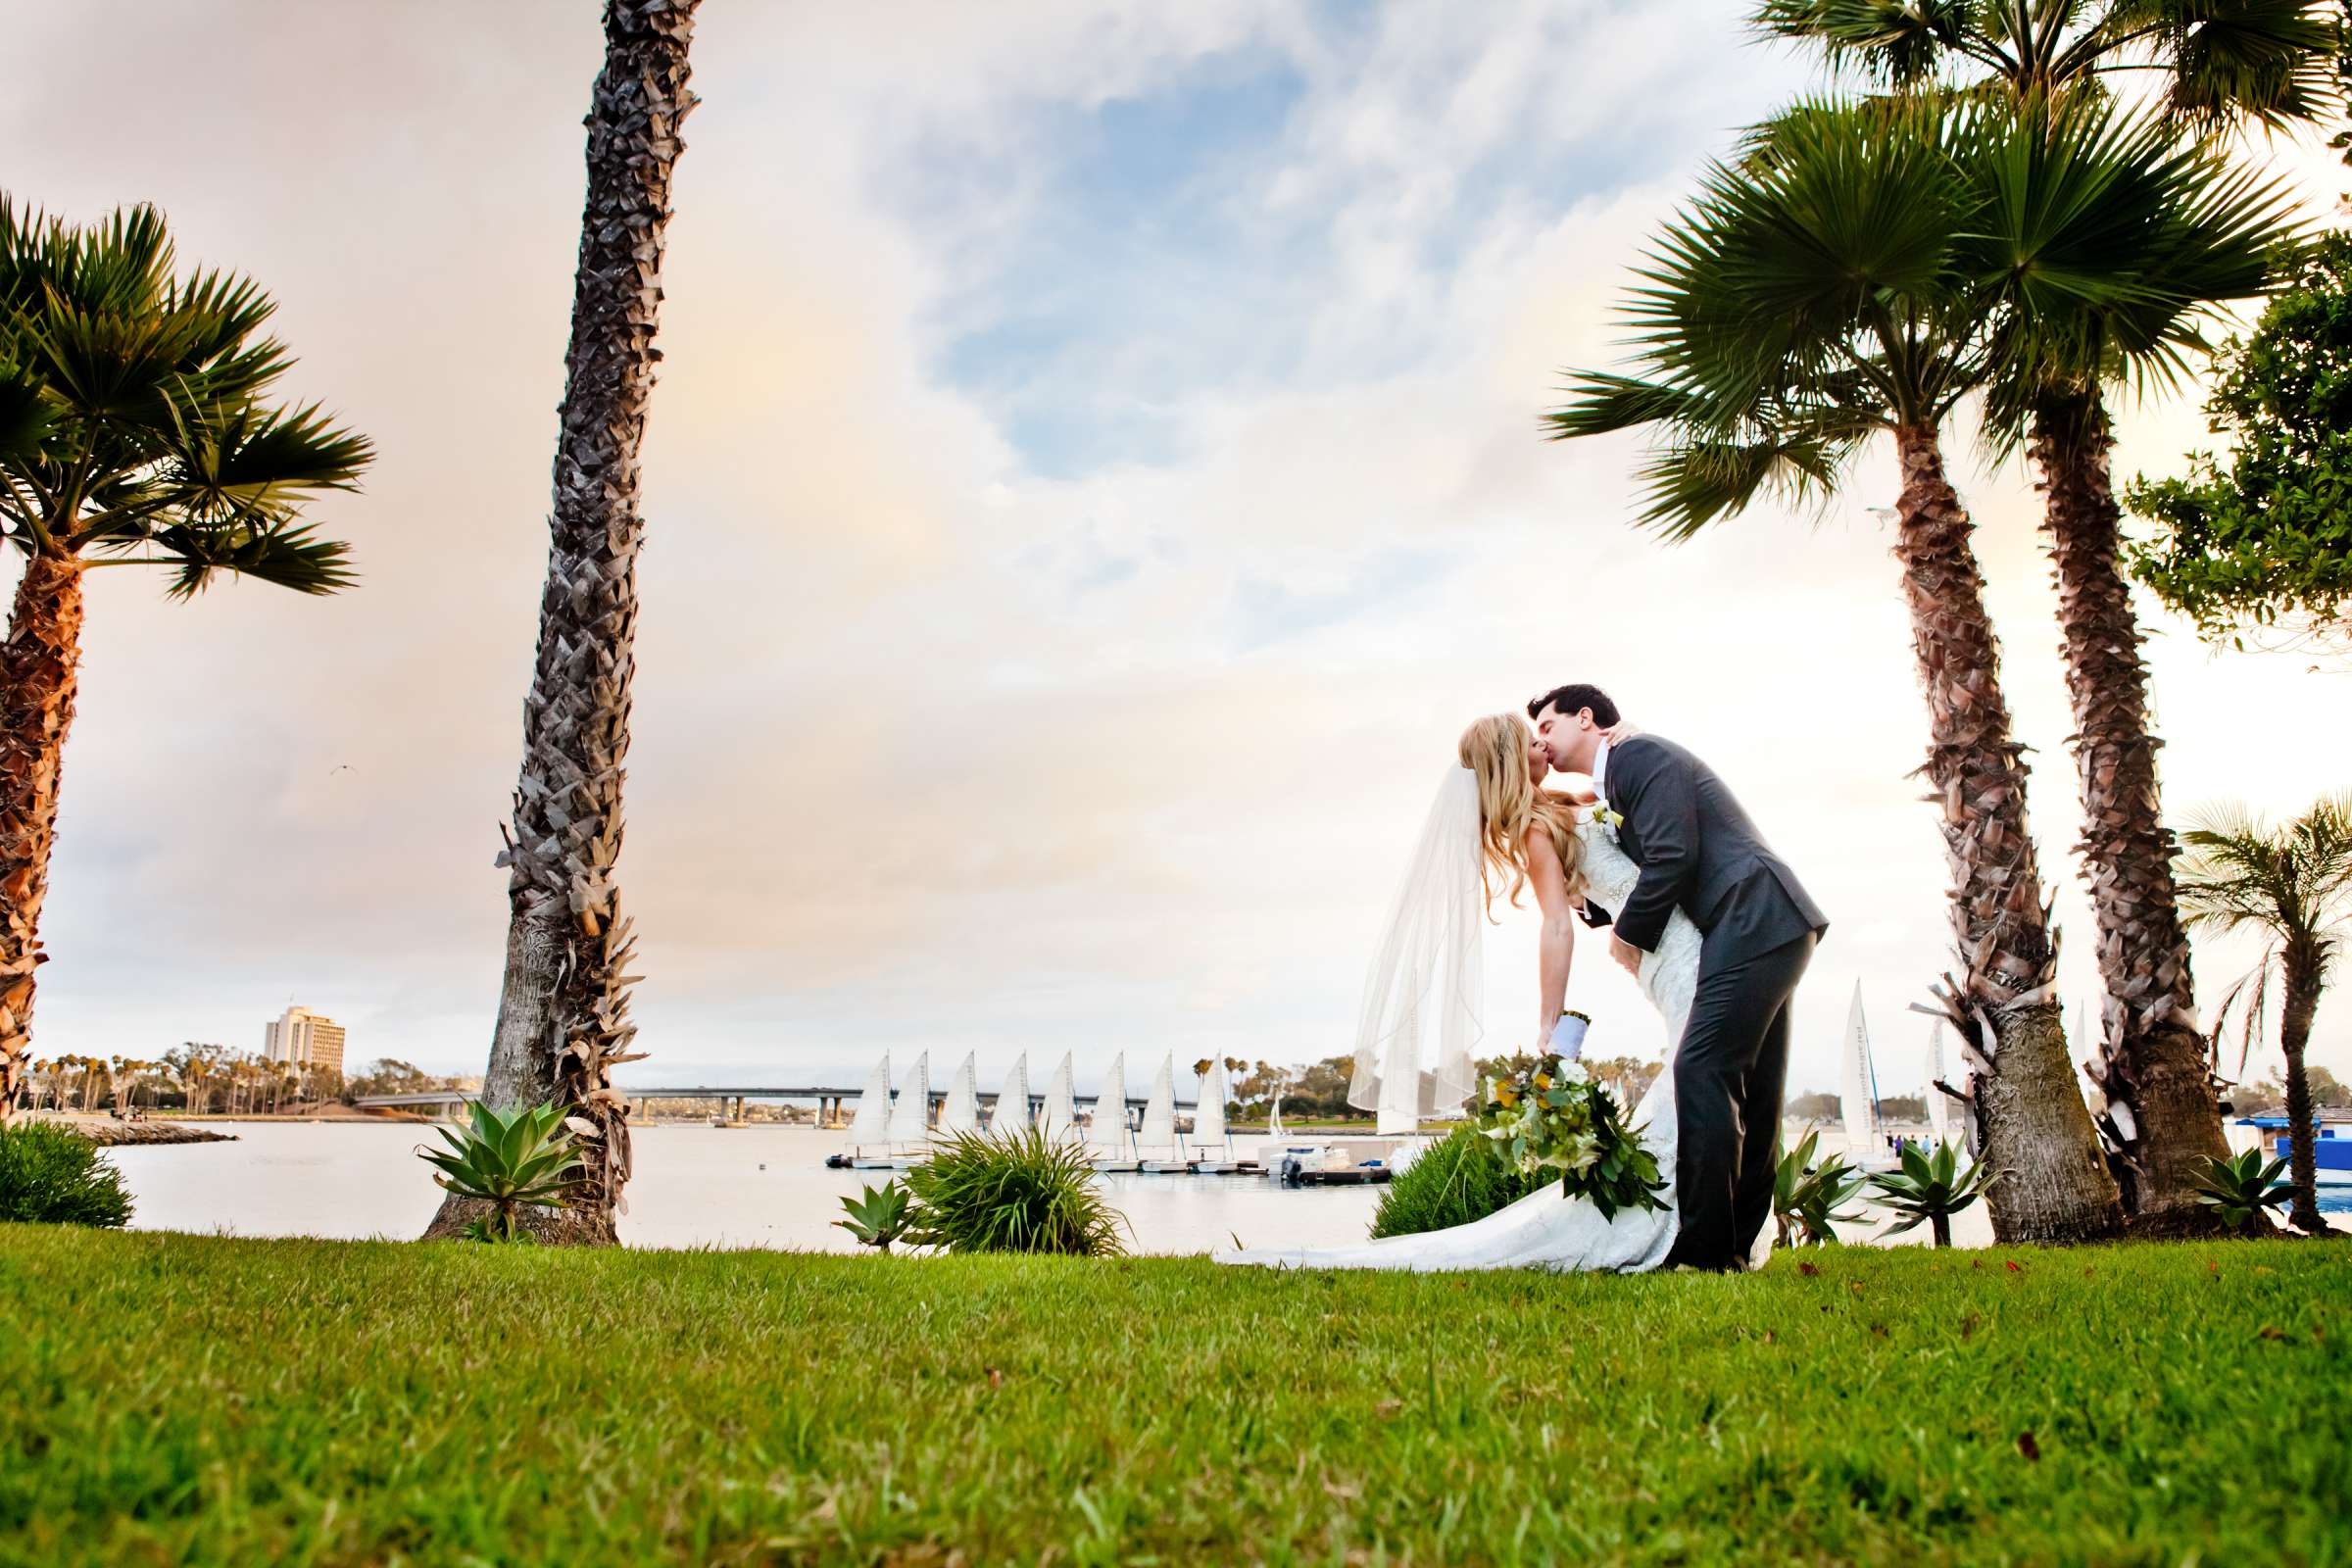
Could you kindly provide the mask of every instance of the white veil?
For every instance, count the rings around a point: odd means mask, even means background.
[[[1440,787],[1364,984],[1348,1103],[1378,1113],[1381,1134],[1411,1133],[1418,1115],[1454,1114],[1475,1090],[1473,1053],[1482,1037],[1484,890],[1481,863],[1481,818],[1475,775],[1467,767],[1454,766]],[[1435,1041],[1435,1073],[1424,1070],[1426,1047]]]

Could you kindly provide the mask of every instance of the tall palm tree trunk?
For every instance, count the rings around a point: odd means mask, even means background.
[[[2035,413],[2031,449],[2046,495],[2044,529],[2057,582],[2083,825],[2080,848],[2098,932],[2098,961],[2107,1000],[2094,1076],[2108,1102],[2103,1129],[2115,1151],[2122,1195],[2138,1230],[2205,1232],[2219,1228],[2211,1209],[2196,1201],[2197,1173],[2205,1159],[2228,1156],[2206,1041],[2195,1021],[2190,948],[2180,916],[2173,867],[2178,846],[2163,821],[2140,633],[2125,576],[2118,565],[2120,513],[2110,485],[2110,421],[2095,391],[2051,398]]]
[[[2316,1157],[2314,1146],[2314,1105],[2306,1068],[2305,1052],[2322,988],[2319,964],[2307,958],[2290,954],[2287,958],[2281,1024],[2281,1047],[2285,1061],[2285,1104],[2289,1136],[2289,1172],[2293,1188],[2289,1216],[2293,1225],[2315,1235],[2328,1229],[2316,1204]]]
[[[498,862],[511,868],[508,956],[482,1097],[498,1109],[547,1102],[563,1105],[583,1149],[585,1180],[569,1210],[527,1214],[525,1225],[544,1240],[611,1244],[630,1158],[625,1101],[610,1087],[610,1068],[628,1059],[629,923],[621,917],[614,869],[622,839],[622,785],[632,691],[636,556],[641,543],[639,455],[654,373],[661,268],[680,123],[696,101],[688,89],[688,48],[698,0],[608,0],[604,18],[607,51],[587,122],[587,188],[555,475],[551,545],[512,832]],[[450,1198],[426,1234],[458,1235],[482,1205]]]
[[[0,646],[0,1122],[13,1116],[29,1051],[37,965],[44,960],[37,933],[55,837],[62,755],[74,714],[83,608],[82,572],[74,562],[36,554],[28,558],[15,596],[5,644]]]
[[[1962,972],[1941,995],[1968,1060],[1971,1144],[2000,1177],[1985,1195],[1997,1238],[2005,1242],[2074,1241],[2112,1237],[2121,1228],[2122,1208],[2067,1054],[2055,985],[2055,948],[2026,814],[2024,766],[1998,677],[1999,651],[1983,600],[1983,580],[1969,540],[1974,527],[1948,481],[1934,429],[1908,425],[1894,431],[1902,477],[1895,554],[1902,566],[1919,670],[1930,712],[1932,743],[1924,772],[1936,788],[1951,874],[1954,938]]]

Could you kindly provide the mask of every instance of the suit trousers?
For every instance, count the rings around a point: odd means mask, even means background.
[[[1674,1064],[1679,1135],[1676,1175],[1680,1229],[1667,1262],[1719,1271],[1741,1267],[1770,1214],[1788,1048],[1790,1000],[1811,958],[1818,937],[1811,932],[1761,953],[1703,956],[1693,1003]]]

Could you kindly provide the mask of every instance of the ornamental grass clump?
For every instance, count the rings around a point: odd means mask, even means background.
[[[1513,1169],[1501,1156],[1494,1143],[1467,1124],[1433,1146],[1397,1174],[1384,1190],[1370,1232],[1373,1239],[1448,1229],[1478,1221],[1551,1182],[1549,1172],[1523,1173]]]
[[[913,1212],[903,1237],[907,1243],[956,1252],[1026,1252],[1116,1257],[1126,1250],[1118,1234],[1125,1220],[1102,1199],[1094,1166],[1081,1145],[1029,1130],[1002,1136],[962,1133],[936,1145],[928,1158],[909,1169],[905,1181],[913,1198]]]
[[[0,1126],[0,1222],[72,1224],[109,1228],[124,1227],[133,1207],[119,1170],[86,1139],[66,1128],[36,1120]]]

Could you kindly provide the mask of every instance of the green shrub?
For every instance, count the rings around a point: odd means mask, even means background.
[[[90,1141],[66,1128],[36,1119],[0,1126],[0,1221],[74,1224],[112,1228],[123,1227],[131,1216],[131,1201],[119,1171]]]
[[[1787,1151],[1777,1163],[1773,1209],[1777,1224],[1776,1247],[1837,1245],[1836,1223],[1850,1223],[1868,1217],[1863,1209],[1847,1210],[1841,1206],[1862,1192],[1866,1184],[1864,1175],[1847,1164],[1843,1155],[1832,1155],[1815,1165],[1819,1132],[1810,1130],[1795,1149]]]
[[[488,1202],[494,1207],[466,1227],[468,1240],[497,1243],[531,1240],[518,1224],[519,1209],[525,1205],[562,1207],[579,1183],[579,1153],[561,1111],[549,1103],[501,1113],[477,1102],[471,1105],[471,1124],[464,1129],[436,1128],[449,1147],[445,1150],[419,1150],[420,1156],[438,1169],[434,1182],[458,1197]]]
[[[1974,1204],[1998,1178],[1980,1162],[1960,1168],[1960,1148],[1949,1142],[1939,1142],[1931,1153],[1906,1142],[1901,1152],[1900,1172],[1871,1175],[1867,1178],[1879,1203],[1906,1216],[1884,1233],[1890,1237],[1929,1223],[1936,1248],[1951,1247],[1950,1217]]]
[[[1377,1239],[1458,1227],[1485,1217],[1554,1181],[1549,1172],[1524,1176],[1509,1167],[1490,1141],[1471,1126],[1462,1126],[1425,1152],[1386,1186],[1369,1234]]]
[[[2261,1147],[2228,1158],[2201,1157],[2196,1178],[2196,1201],[2213,1210],[2227,1227],[2250,1235],[2259,1229],[2259,1217],[2264,1209],[2286,1205],[2293,1196],[2293,1185],[2278,1179],[2288,1161],[2278,1158],[2265,1165]]]
[[[894,1242],[904,1239],[913,1216],[910,1193],[903,1183],[891,1180],[880,1188],[864,1185],[859,1198],[843,1197],[840,1200],[847,1217],[833,1222],[837,1227],[848,1230],[858,1243],[887,1253]]]
[[[1117,1231],[1125,1220],[1102,1199],[1091,1158],[1076,1141],[1048,1139],[1034,1129],[999,1138],[966,1132],[936,1147],[930,1157],[906,1171],[906,1182],[914,1206],[903,1240],[955,1252],[1035,1252],[1112,1257],[1125,1251]]]

